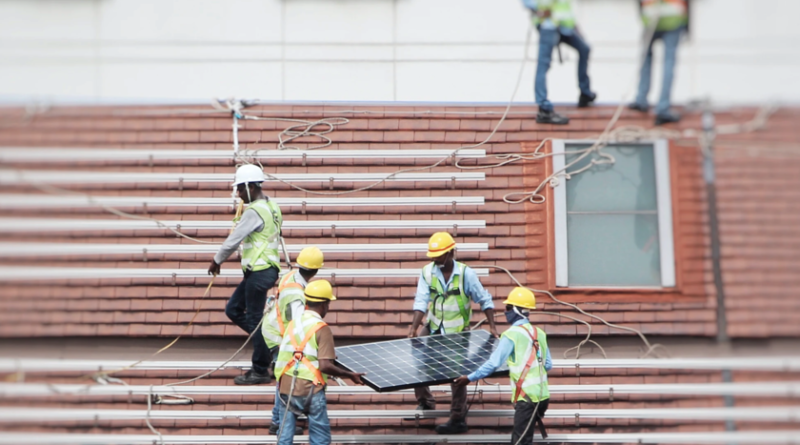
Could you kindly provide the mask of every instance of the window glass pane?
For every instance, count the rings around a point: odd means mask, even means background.
[[[661,274],[657,214],[615,214],[611,215],[593,214],[567,214],[568,244],[568,278],[570,286],[661,286]]]
[[[574,176],[566,181],[567,195],[567,211],[607,211],[611,212],[645,210],[657,211],[654,151],[652,145],[608,146],[602,150],[616,160],[612,165],[595,165],[587,171]],[[567,170],[573,171],[586,166],[594,159],[602,159],[597,153],[594,153]],[[565,148],[567,152],[589,147],[588,145],[570,145]],[[566,159],[567,164],[578,158],[578,154],[567,154]]]

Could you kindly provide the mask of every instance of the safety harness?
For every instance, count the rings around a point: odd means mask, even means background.
[[[532,350],[527,362],[520,375],[519,379],[517,380],[514,392],[514,400],[516,401],[519,395],[524,393],[523,388],[523,384],[535,360],[538,360],[538,366],[542,366],[542,359],[539,355],[538,330],[532,325],[532,332],[524,329],[530,338],[532,343]],[[535,421],[538,425],[542,437],[546,439],[548,436],[541,416],[538,416]]]
[[[301,363],[306,366],[309,371],[313,374],[314,378],[312,382],[315,386],[324,385],[325,383],[322,373],[316,368],[312,364],[305,356],[303,352],[307,344],[316,333],[318,331],[328,325],[324,322],[320,322],[315,325],[307,332],[305,337],[300,344],[298,344],[294,335],[289,335],[290,340],[295,352],[291,361],[288,362],[283,372],[285,374],[289,373],[292,367],[297,367]],[[291,329],[295,320],[292,320],[289,324],[289,329]]]
[[[285,335],[285,323],[282,312],[280,306],[278,299],[277,318],[278,326],[281,336]],[[279,287],[278,294],[280,299],[280,293],[284,290],[288,288],[296,288],[302,290],[304,289],[302,285],[296,282],[288,283],[283,282]],[[287,277],[292,276],[289,274],[287,274]],[[294,342],[294,337],[292,337],[292,341]],[[304,348],[305,344],[304,342],[303,346]],[[287,282],[289,278],[286,279]]]

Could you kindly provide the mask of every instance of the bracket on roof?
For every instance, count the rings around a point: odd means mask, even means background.
[[[143,262],[148,262],[147,251],[146,247],[145,249],[144,247],[142,250],[142,256]]]
[[[456,208],[457,202],[452,200],[451,211],[454,215],[456,212]]]
[[[146,202],[144,202],[142,203],[143,207],[143,212],[144,214],[148,214],[148,207]]]
[[[334,272],[333,274],[332,272],[330,276],[331,280],[331,284],[334,286],[336,286],[336,273]]]
[[[176,286],[176,282],[177,274],[173,272],[171,276],[172,278],[172,286]]]
[[[455,176],[451,176],[451,189],[454,190],[456,189],[456,178]]]
[[[580,427],[580,415],[579,413],[575,413],[575,425],[576,427]]]
[[[453,236],[456,237],[458,236],[458,224],[453,224]]]
[[[329,177],[329,190],[333,190],[334,186],[334,179],[333,177]]]
[[[301,206],[302,204],[301,214],[305,215],[306,213],[306,208],[307,204],[306,201],[302,201]]]
[[[420,427],[420,415],[419,413],[415,413],[415,418],[414,416],[415,423],[415,427],[418,428]]]
[[[181,226],[182,225],[178,224],[176,226],[176,237],[179,238],[180,238],[180,236],[179,234],[181,230]]]
[[[302,156],[302,166],[305,167],[307,166],[307,153],[303,153]]]
[[[184,181],[184,180],[181,176],[178,181],[178,187],[179,191],[183,191]]]
[[[580,377],[580,364],[578,363],[576,363],[575,366],[576,377]]]
[[[331,238],[335,238],[336,236],[335,230],[337,225],[333,224],[331,226]]]
[[[612,402],[614,401],[614,392],[613,387],[609,387],[609,401]]]
[[[148,155],[148,163],[151,168],[154,166],[154,157],[152,153]]]

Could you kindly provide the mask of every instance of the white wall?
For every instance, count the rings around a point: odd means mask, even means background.
[[[520,0],[0,0],[0,101],[34,98],[41,100],[205,100],[215,97],[241,97],[271,100],[410,101],[505,102],[511,93],[521,59],[528,18]],[[796,82],[800,61],[800,28],[793,23],[800,14],[800,0],[694,0],[692,37],[681,47],[675,100],[709,97],[720,103],[800,100],[800,83]],[[574,0],[582,31],[593,48],[590,75],[602,102],[617,102],[633,87],[641,28],[635,0]],[[549,76],[551,100],[570,103],[577,99],[576,55],[568,49],[564,65],[554,64]],[[537,52],[535,31],[518,101],[533,101],[532,80]],[[660,76],[656,75],[651,99],[657,94]]]

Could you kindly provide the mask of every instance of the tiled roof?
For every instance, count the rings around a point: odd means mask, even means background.
[[[0,291],[0,334],[4,336],[175,336],[202,303],[201,312],[188,336],[239,336],[243,333],[226,319],[223,308],[239,278],[218,277],[207,301],[200,300],[209,279],[201,275],[213,254],[173,251],[72,254],[58,252],[41,257],[8,254],[0,256],[1,266],[41,271],[40,278],[7,280]],[[800,335],[799,306],[790,293],[800,280],[796,251],[800,211],[795,201],[799,194],[798,109],[783,109],[771,117],[766,131],[718,139],[718,191],[730,335],[738,337]],[[548,161],[529,161],[486,170],[484,180],[388,181],[369,190],[342,197],[371,198],[374,205],[310,205],[310,195],[278,182],[268,183],[267,194],[280,200],[294,198],[294,203],[282,206],[286,221],[484,221],[486,226],[449,228],[459,243],[485,243],[488,248],[460,252],[458,258],[479,269],[484,263],[508,268],[530,287],[555,291],[551,203],[508,205],[501,198],[511,191],[532,190],[552,169]],[[701,153],[693,141],[671,144],[678,287],[669,291],[561,290],[557,295],[609,320],[651,334],[712,336],[716,332],[715,299],[708,243],[705,195]],[[0,110],[0,145],[7,147],[37,147],[150,150],[232,150],[231,116],[208,113],[209,107],[57,107],[41,114],[23,117],[21,109]],[[248,107],[247,114],[306,120],[344,116],[350,121],[327,135],[333,143],[326,150],[451,150],[486,139],[504,109],[497,107],[374,106],[273,106]],[[335,277],[338,300],[327,318],[337,336],[359,338],[394,337],[407,333],[416,279],[413,275],[426,263],[422,251],[326,252],[327,269],[407,269],[405,277]],[[166,221],[230,221],[233,207],[223,203],[231,196],[229,183],[196,181],[110,182],[54,185],[98,197],[111,196],[182,199],[220,199],[223,204],[114,205],[117,209]],[[489,144],[481,146],[489,155],[532,150],[545,138],[584,139],[602,132],[614,110],[606,107],[570,112],[573,122],[565,127],[536,124],[532,107],[516,107]],[[77,172],[153,172],[179,174],[209,173],[234,175],[233,158],[154,159],[81,161],[65,164],[47,160],[2,162],[20,169]],[[165,229],[119,228],[110,225],[102,229],[15,233],[0,227],[0,243],[74,243],[89,244],[197,245]],[[397,228],[286,228],[286,244],[422,244],[438,228],[410,226]],[[430,164],[435,160],[418,158],[283,158],[261,159],[268,174],[338,174],[384,172]],[[55,204],[69,195],[46,194],[28,184],[2,181],[2,194],[33,194],[41,205],[31,208],[3,208],[3,218],[107,220],[121,220],[100,207],[70,208]],[[275,150],[278,134],[289,122],[247,120],[238,134],[242,149]],[[55,267],[159,270],[162,276],[112,276],[47,280]],[[539,315],[537,320],[550,335],[584,335],[585,326],[553,316]],[[482,281],[498,303],[514,284],[503,274],[492,270]],[[224,225],[213,228],[180,228],[183,233],[219,244],[229,231]],[[299,184],[323,192],[349,190],[365,183],[335,180]],[[426,198],[447,197],[445,205],[392,205],[387,198]],[[716,114],[720,124],[750,120],[755,109],[738,109]],[[618,125],[651,126],[650,119],[625,111]],[[594,335],[627,335],[631,334],[592,321]],[[540,296],[545,311],[560,311],[585,318]],[[301,149],[321,144],[320,138],[304,138],[292,143]],[[449,161],[427,173],[460,173]],[[689,116],[678,128],[700,128],[699,116]],[[477,198],[473,203],[451,205],[454,199]],[[238,267],[232,259],[223,267],[234,272]],[[198,269],[199,276],[182,272]]]

